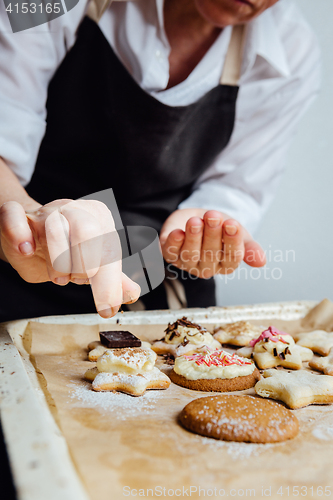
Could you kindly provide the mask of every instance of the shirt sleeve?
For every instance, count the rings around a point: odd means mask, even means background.
[[[251,72],[252,76],[246,76],[240,83],[240,89],[237,104],[234,130],[229,144],[214,162],[198,180],[191,195],[179,205],[179,209],[196,207],[219,210],[238,220],[251,234],[255,232],[265,212],[274,198],[286,164],[286,155],[295,132],[298,121],[318,93],[321,79],[321,62],[319,46],[312,30],[303,22],[295,27],[292,22],[288,27],[284,26],[285,34],[284,44],[289,67],[289,76],[274,75],[265,61],[258,57]],[[260,75],[256,82],[254,75]]]
[[[71,11],[49,23],[17,33],[12,33],[4,2],[0,1],[0,107],[1,111],[0,130],[0,155],[17,176],[22,185],[26,185],[32,176],[40,145],[45,132],[46,124],[46,102],[48,85],[56,69],[65,55],[69,45],[74,44],[74,36],[77,26],[85,8],[85,2],[81,2]]]

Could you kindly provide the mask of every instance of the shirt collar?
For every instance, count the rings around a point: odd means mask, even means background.
[[[248,25],[247,30],[243,64],[242,73],[252,68],[255,62],[256,57],[260,56],[263,58],[282,76],[288,77],[290,75],[290,71],[284,47],[282,43],[271,8],[270,8],[255,19]]]
[[[284,47],[281,40],[272,10],[274,7],[268,9],[250,23],[247,28],[244,54],[243,58],[242,73],[243,74],[252,68],[255,62],[257,56],[261,56],[282,76],[289,77],[290,71]],[[164,43],[168,44],[164,29],[164,16],[163,12],[164,0],[156,0],[156,4],[158,21]]]

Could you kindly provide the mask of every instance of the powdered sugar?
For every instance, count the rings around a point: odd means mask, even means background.
[[[270,449],[279,445],[279,443],[269,444],[243,443],[245,442],[230,442],[221,440],[217,440],[210,438],[196,435],[198,436],[194,436],[196,444],[200,444],[205,446],[209,446],[210,449],[215,450],[224,449],[233,460],[242,460],[247,459],[251,457],[257,456],[262,453]]]
[[[103,392],[96,392],[92,390],[90,383],[84,383],[79,387],[73,384],[73,390],[70,394],[70,404],[76,407],[87,408],[94,408],[108,413],[112,412],[113,417],[119,420],[125,420],[139,415],[143,413],[155,413],[154,409],[158,409],[158,405],[159,399],[164,395],[159,391],[148,391],[143,395],[139,397],[134,397],[123,393]]]

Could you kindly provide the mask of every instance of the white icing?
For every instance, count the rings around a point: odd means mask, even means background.
[[[198,365],[195,360],[190,360],[182,356],[175,359],[174,371],[178,374],[183,376],[188,380],[211,379],[230,379],[242,376],[250,375],[254,371],[255,367],[254,363],[243,365],[239,365],[235,364],[227,366],[219,366],[202,364]]]
[[[117,349],[107,350],[97,361],[97,367],[100,372],[105,372],[112,373],[120,371],[124,373],[136,373],[149,371],[153,369],[157,355],[153,350],[146,350],[138,348],[125,348],[123,349]]]
[[[186,337],[189,342],[194,345],[210,345],[214,340],[212,336],[208,331],[204,331],[204,333],[202,333],[196,328],[191,327],[187,327],[179,325],[177,328],[178,336],[173,334],[175,332],[167,333],[165,336],[164,343],[178,345],[182,343]],[[170,336],[172,338],[170,341]]]

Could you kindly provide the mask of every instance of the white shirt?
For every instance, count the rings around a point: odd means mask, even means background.
[[[229,144],[195,184],[193,193],[180,204],[180,208],[198,207],[219,210],[228,214],[253,233],[273,198],[284,168],[286,151],[295,132],[295,125],[320,88],[320,54],[315,36],[295,5],[288,0],[281,0],[249,24],[247,34],[236,111],[235,127]],[[0,2],[0,153],[24,186],[32,176],[38,152],[45,130],[47,87],[57,68],[74,42],[77,28],[86,11],[87,0],[80,0],[79,4],[69,12],[45,25],[13,34],[5,11],[4,2]],[[101,19],[100,28],[120,59],[141,87],[163,103],[174,106],[190,104],[218,85],[231,33],[231,27],[225,28],[201,61],[185,81],[165,91],[169,78],[169,46],[163,23],[163,0],[138,0],[134,2],[114,2]]]

